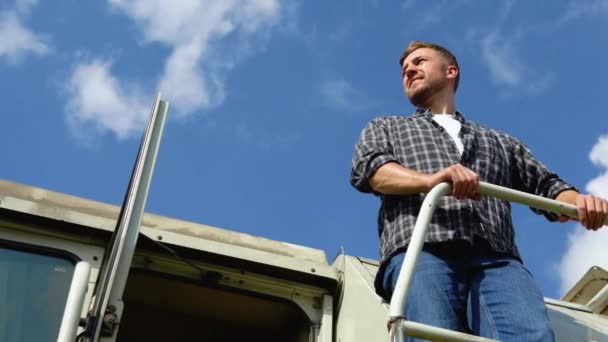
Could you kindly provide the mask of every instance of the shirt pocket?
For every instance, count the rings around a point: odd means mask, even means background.
[[[428,173],[434,173],[445,167],[449,166],[449,164],[438,148],[427,141],[420,143],[413,143],[408,145],[404,145],[398,157],[400,163],[405,167],[419,172]]]
[[[479,174],[481,181],[503,186],[510,187],[510,170],[511,170],[507,152],[498,144],[496,143],[480,148],[476,155],[475,166],[475,171]]]

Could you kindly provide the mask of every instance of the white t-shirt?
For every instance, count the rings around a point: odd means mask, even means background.
[[[459,138],[459,134],[461,127],[461,123],[456,119],[454,115],[450,114],[433,114],[433,120],[443,127],[449,134],[452,138],[456,145],[461,155],[464,150],[464,146],[460,137]]]

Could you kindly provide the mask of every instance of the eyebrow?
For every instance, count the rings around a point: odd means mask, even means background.
[[[418,61],[423,58],[427,58],[426,57],[422,55],[419,55],[412,58],[412,62]],[[405,72],[406,67],[407,69],[408,64],[409,63],[404,63],[404,64],[401,69],[403,75]]]

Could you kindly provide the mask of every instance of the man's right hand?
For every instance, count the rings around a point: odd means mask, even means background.
[[[430,188],[431,188],[443,182],[450,182],[452,185],[452,190],[450,194],[451,195],[458,199],[464,199],[466,198],[478,200],[482,197],[477,190],[480,179],[479,175],[468,168],[460,164],[454,164],[431,175],[431,181]]]
[[[402,166],[396,162],[389,162],[379,167],[376,171],[370,178],[369,183],[373,190],[382,194],[395,195],[402,195],[420,193],[427,193],[435,186],[443,182],[448,182],[452,183],[452,192],[449,194],[459,199],[469,198],[475,200],[480,199],[481,195],[476,191],[479,183],[479,177],[476,173],[460,164],[455,164],[439,171],[433,174],[422,173]]]

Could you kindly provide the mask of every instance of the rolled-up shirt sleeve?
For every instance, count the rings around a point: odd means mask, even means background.
[[[369,180],[379,167],[389,162],[397,161],[393,152],[393,148],[390,143],[388,130],[386,120],[382,117],[371,121],[363,130],[355,147],[352,163],[350,182],[359,191],[367,193],[374,192],[369,184]]]
[[[535,158],[529,148],[524,144],[514,139],[514,161],[513,165],[515,166],[514,175],[516,175],[514,186],[516,189],[551,199],[555,199],[560,192],[567,190],[573,190],[578,191],[574,186],[561,179],[556,173],[549,171],[547,167]],[[535,213],[544,215],[550,221],[556,221],[559,216],[558,214],[533,208],[529,208]]]

